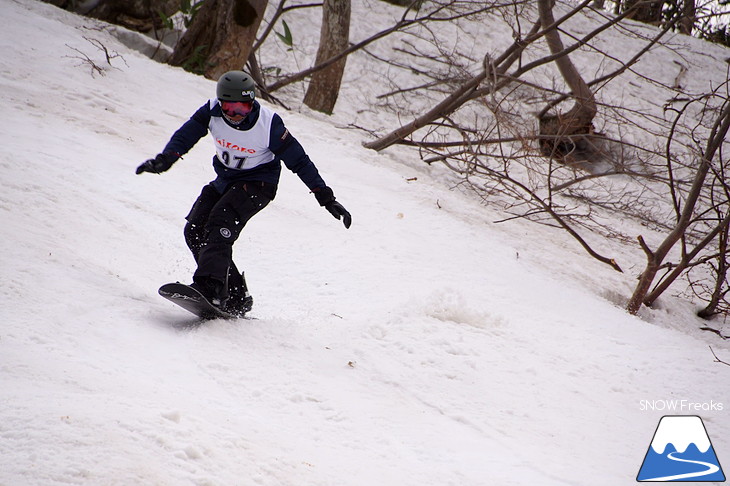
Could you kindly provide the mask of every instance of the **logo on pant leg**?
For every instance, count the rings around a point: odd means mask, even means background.
[[[221,235],[225,238],[230,238],[231,236],[231,231],[227,228],[221,228],[220,231]]]

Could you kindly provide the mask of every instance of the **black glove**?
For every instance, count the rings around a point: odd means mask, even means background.
[[[158,174],[164,172],[170,168],[179,158],[177,155],[170,153],[160,153],[153,159],[148,159],[136,168],[136,174],[140,174],[144,172],[156,173]]]
[[[350,227],[352,220],[351,215],[339,202],[333,201],[324,206],[338,221],[342,216],[343,223],[346,229]]]
[[[314,192],[316,198],[320,205],[324,207],[338,220],[342,219],[345,228],[349,228],[351,225],[352,219],[350,214],[340,203],[336,201],[332,189],[328,187],[316,189],[312,192]]]

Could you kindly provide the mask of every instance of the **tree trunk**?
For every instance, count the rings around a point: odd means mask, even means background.
[[[203,75],[210,79],[216,80],[227,71],[243,69],[247,61],[267,4],[268,0],[206,0],[186,32],[177,45],[169,63]]]
[[[691,35],[696,21],[696,9],[695,0],[684,0],[682,4],[682,10],[681,15],[682,17],[679,23],[679,30],[682,34]]]
[[[728,224],[730,221],[726,218],[725,224],[719,235],[718,242],[718,252],[715,286],[708,305],[696,314],[703,319],[710,319],[715,315],[720,302],[724,296],[728,269],[727,253],[728,249]]]
[[[347,49],[349,44],[349,32],[351,8],[350,0],[324,0],[323,15],[319,47],[314,65],[320,64]],[[337,100],[347,58],[343,58],[330,66],[313,74],[303,102],[312,109],[331,115]]]
[[[656,25],[660,24],[661,20],[663,1],[635,0],[624,0],[624,11],[635,9],[635,11],[627,18],[646,23]]]
[[[141,32],[148,32],[155,28],[161,28],[162,22],[160,12],[169,17],[179,10],[180,4],[178,0],[101,0],[89,10],[81,13],[85,15]]]
[[[569,155],[582,143],[581,136],[589,135],[593,130],[592,122],[597,112],[597,108],[594,95],[570,59],[568,55],[557,57],[555,62],[563,78],[570,89],[576,104],[566,113],[551,116],[545,115],[540,118],[540,146],[544,155],[561,159]],[[553,0],[539,0],[538,5],[543,30],[555,22],[552,10]],[[552,54],[557,54],[565,49],[557,29],[552,29],[545,33],[546,40]]]

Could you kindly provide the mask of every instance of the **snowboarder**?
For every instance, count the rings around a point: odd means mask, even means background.
[[[201,107],[175,132],[161,153],[139,165],[135,173],[149,172],[158,174],[166,171],[209,132],[214,141],[216,152],[212,159],[217,178],[205,186],[186,217],[184,238],[198,265],[191,285],[213,304],[231,314],[242,315],[251,309],[253,301],[248,291],[244,274],[238,270],[232,259],[232,247],[246,223],[274,199],[281,173],[281,161],[302,180],[315,196],[316,200],[348,229],[351,223],[351,215],[335,198],[333,190],[328,187],[298,140],[288,131],[279,115],[270,109],[260,105],[255,98],[255,84],[251,76],[242,71],[230,71],[221,76],[217,83],[216,96]]]

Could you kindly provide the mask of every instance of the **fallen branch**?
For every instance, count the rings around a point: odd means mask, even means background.
[[[724,340],[730,338],[730,335],[725,335],[719,330],[706,326],[698,328],[701,330],[715,333],[716,334]]]
[[[85,53],[79,49],[69,45],[70,44],[64,44],[69,48],[77,52],[81,56],[63,56],[68,58],[81,60],[83,64],[90,66],[92,78],[96,74],[94,73],[104,76],[106,72],[106,68],[99,65]],[[111,53],[104,44],[99,40],[83,36],[84,39],[103,53],[107,64],[112,68],[119,69],[112,65],[112,60],[118,58],[122,60],[127,66],[126,59],[115,51]]]
[[[730,363],[729,363],[718,358],[718,357],[710,345],[709,347],[715,359],[714,362],[716,362],[730,366]]]

